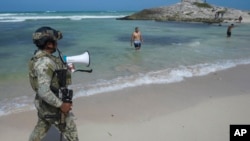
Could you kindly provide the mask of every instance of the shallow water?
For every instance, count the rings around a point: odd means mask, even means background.
[[[0,31],[2,35],[0,39],[0,57],[1,61],[0,66],[0,87],[1,91],[0,100],[0,115],[8,114],[25,110],[29,110],[33,108],[32,102],[34,94],[30,87],[27,75],[28,71],[28,62],[36,48],[32,42],[31,36],[34,31],[41,26],[50,26],[62,32],[64,36],[59,42],[59,48],[65,56],[78,55],[88,50],[91,56],[91,63],[90,68],[94,69],[92,74],[78,72],[73,74],[73,83],[70,87],[74,89],[74,98],[89,95],[98,94],[104,92],[142,85],[164,83],[170,83],[182,81],[186,77],[190,77],[203,75],[220,70],[227,69],[242,64],[250,64],[249,37],[250,24],[237,24],[233,30],[231,39],[226,39],[226,29],[229,24],[226,23],[221,26],[196,23],[163,22],[147,21],[125,21],[115,20],[115,18],[125,16],[132,12],[41,12],[37,13],[31,12],[29,13],[0,13]],[[136,51],[130,45],[130,36],[136,26],[140,27],[144,40],[141,51]],[[77,68],[89,69],[82,64],[75,64]]]

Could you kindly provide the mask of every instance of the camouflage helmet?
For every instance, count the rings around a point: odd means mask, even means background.
[[[32,37],[34,45],[35,43],[37,47],[42,48],[43,48],[48,41],[56,41],[61,39],[62,38],[62,34],[61,32],[54,29],[50,27],[41,27],[34,32],[36,33],[33,33]]]

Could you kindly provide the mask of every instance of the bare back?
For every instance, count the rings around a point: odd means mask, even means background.
[[[133,32],[132,37],[133,42],[134,41],[137,40],[141,41],[141,34],[138,30],[138,32]]]

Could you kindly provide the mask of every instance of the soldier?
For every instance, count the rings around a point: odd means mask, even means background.
[[[64,64],[60,57],[52,55],[57,49],[57,40],[60,40],[62,38],[62,34],[54,29],[49,27],[42,27],[33,32],[33,40],[34,44],[39,48],[34,54],[29,63],[29,76],[31,85],[36,94],[34,103],[37,110],[38,116],[38,122],[30,136],[29,141],[41,141],[45,136],[52,124],[61,131],[61,132],[68,141],[78,141],[78,135],[76,125],[73,119],[73,116],[70,112],[73,104],[64,102],[60,99],[58,93],[60,84],[59,79],[55,76],[55,71],[65,68]],[[70,78],[70,71],[67,74],[67,85],[69,85],[71,81]],[[64,126],[61,126],[61,120],[65,121],[64,122]],[[58,116],[61,114],[63,116]]]

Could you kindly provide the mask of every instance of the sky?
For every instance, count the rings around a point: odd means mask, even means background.
[[[27,11],[139,11],[143,9],[156,7],[163,6],[167,6],[172,5],[181,1],[182,0],[1,0],[0,5],[0,12],[4,12]],[[250,11],[250,0],[206,0],[206,2],[214,5],[243,10],[247,10]]]

